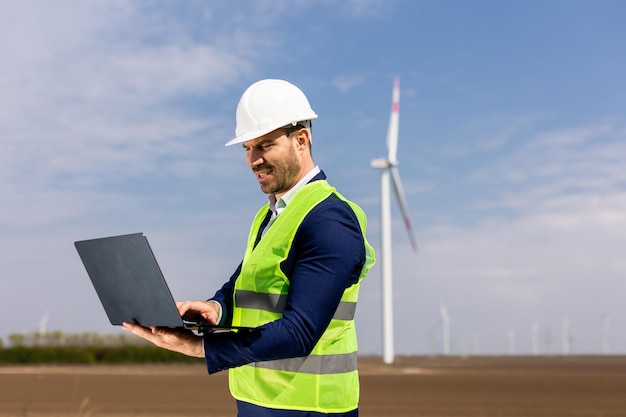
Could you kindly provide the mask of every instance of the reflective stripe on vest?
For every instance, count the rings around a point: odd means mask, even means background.
[[[357,370],[357,352],[351,352],[353,353],[328,355],[310,355],[306,357],[302,357],[269,361],[256,362],[249,365],[259,368],[293,372],[297,372],[313,374],[331,374],[351,372]]]
[[[244,290],[238,290],[235,295],[235,302],[238,307],[268,311],[274,313],[283,313],[287,300],[287,294],[278,294],[262,293]],[[341,301],[336,310],[333,319],[340,320],[353,320],[355,315],[357,302]]]

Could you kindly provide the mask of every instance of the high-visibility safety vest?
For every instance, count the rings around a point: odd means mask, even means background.
[[[289,278],[280,270],[280,263],[287,258],[297,230],[307,214],[318,204],[333,194],[348,204],[357,217],[365,243],[366,260],[357,283],[346,289],[331,322],[309,355],[305,357],[256,362],[229,370],[229,384],[231,393],[235,399],[270,408],[312,411],[324,413],[340,413],[357,409],[359,399],[359,382],[357,368],[357,342],[354,317],[360,282],[375,262],[373,249],[365,239],[366,217],[360,207],[344,198],[324,180],[310,182],[297,193],[254,248],[255,240],[268,209],[267,204],[257,213],[251,228],[240,274],[236,280],[233,298],[233,326],[259,326],[279,319],[282,315],[290,285]]]

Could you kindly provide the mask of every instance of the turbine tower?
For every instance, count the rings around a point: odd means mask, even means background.
[[[43,315],[39,323],[39,334],[43,335],[47,333],[47,327],[49,319],[49,313],[46,311]]]
[[[605,313],[602,317],[602,331],[603,335],[602,340],[603,354],[608,356],[611,352],[610,345],[610,316]]]
[[[450,319],[446,305],[443,301],[440,301],[440,313],[442,321],[442,329],[443,333],[442,336],[443,354],[447,356],[451,354],[450,331]]]
[[[570,353],[570,343],[571,339],[570,334],[570,326],[569,317],[565,316],[563,320],[562,325],[562,351],[563,355],[569,355]]]
[[[531,340],[532,342],[532,351],[533,355],[539,355],[540,345],[539,325],[535,322],[532,326]]]
[[[391,113],[387,136],[387,157],[376,159],[370,162],[372,167],[380,170],[381,174],[381,243],[382,297],[383,332],[383,363],[388,364],[394,363],[394,355],[392,276],[391,222],[390,193],[390,174],[392,180],[395,194],[398,201],[413,250],[417,252],[417,246],[414,238],[408,213],[408,209],[398,171],[397,151],[399,120],[399,79],[395,77],[393,89]]]

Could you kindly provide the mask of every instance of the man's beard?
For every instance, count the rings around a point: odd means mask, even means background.
[[[262,191],[267,194],[277,194],[286,192],[293,187],[296,183],[301,170],[301,163],[297,156],[294,148],[292,147],[287,157],[276,164],[272,165],[264,165],[260,167],[260,170],[267,168],[271,169],[272,182],[265,184],[260,183]]]

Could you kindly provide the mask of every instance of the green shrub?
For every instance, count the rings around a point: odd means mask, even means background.
[[[199,358],[193,358],[180,354],[156,347],[141,339],[123,334],[117,335],[101,335],[90,333],[66,335],[59,332],[44,334],[37,333],[9,335],[10,347],[4,347],[0,342],[0,365],[15,364],[86,364],[153,363],[198,362]]]

